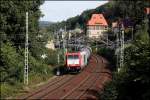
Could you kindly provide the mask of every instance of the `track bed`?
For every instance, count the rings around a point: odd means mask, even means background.
[[[26,95],[20,97],[20,99],[98,99],[99,94],[103,88],[106,82],[110,81],[112,77],[109,69],[107,69],[108,65],[108,63],[105,59],[101,57],[96,55],[92,55],[92,56],[87,67],[80,73],[75,75],[71,74],[65,75],[58,77],[55,78],[48,83],[44,85],[37,90],[33,91]]]

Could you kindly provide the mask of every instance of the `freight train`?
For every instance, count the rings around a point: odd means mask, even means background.
[[[66,53],[66,69],[69,71],[78,72],[84,68],[88,63],[88,61],[91,55],[92,51],[92,49],[91,48],[87,46],[85,46],[81,47],[81,49],[77,52],[70,52]]]

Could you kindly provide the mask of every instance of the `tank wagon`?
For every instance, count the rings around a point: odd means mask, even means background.
[[[79,71],[83,69],[88,63],[88,61],[91,55],[92,51],[92,49],[91,48],[87,46],[85,46],[81,47],[81,49],[77,52],[70,52],[66,53],[66,67],[68,71]]]

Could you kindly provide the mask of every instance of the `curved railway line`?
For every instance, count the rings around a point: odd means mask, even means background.
[[[72,99],[72,97],[75,99],[79,99],[80,97],[81,96],[85,93],[86,89],[92,86],[94,84],[92,83],[96,81],[98,76],[97,77],[98,73],[94,73],[96,74],[94,75],[93,76],[89,74],[88,80],[87,78],[86,81],[83,83],[77,85],[79,86],[77,86],[71,91],[62,97],[61,99]],[[95,70],[92,70],[91,73],[93,73],[93,71],[95,71],[94,72],[98,70],[98,66],[97,68],[96,64],[97,62],[98,65],[99,61],[95,56],[95,61],[96,63],[94,63],[95,65],[92,66],[96,68],[95,69],[93,68]],[[78,92],[79,89],[81,93]]]
[[[94,98],[96,99],[98,95],[96,95],[89,91],[94,91],[98,94],[102,89],[105,83],[106,82],[110,80],[111,80],[111,72],[107,69],[106,68],[108,62],[104,59],[103,58],[96,55],[92,55],[91,60],[90,58],[89,63],[87,67],[80,73],[76,75],[70,75],[72,74],[65,75],[58,77],[57,77],[53,79],[45,85],[39,89],[28,94],[29,95],[23,96],[22,95],[21,99],[81,99]]]

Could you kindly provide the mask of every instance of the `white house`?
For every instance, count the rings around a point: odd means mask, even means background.
[[[49,49],[51,49],[55,50],[55,48],[53,40],[50,41],[49,40],[45,47]]]
[[[107,21],[106,20],[103,15],[104,14],[92,14],[92,16],[90,20],[88,21],[87,26],[87,31],[86,32],[88,37],[91,38],[99,38],[103,36],[103,33],[107,31],[108,27]]]

